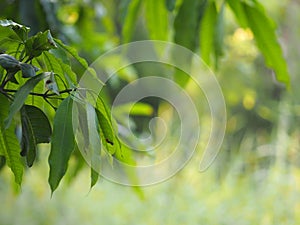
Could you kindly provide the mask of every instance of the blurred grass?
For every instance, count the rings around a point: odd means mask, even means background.
[[[231,168],[223,179],[217,179],[214,170],[210,169],[202,174],[197,171],[199,157],[195,157],[186,168],[174,177],[160,184],[143,188],[145,199],[141,200],[131,188],[118,185],[103,179],[89,192],[89,183],[88,170],[83,170],[70,186],[63,184],[54,195],[50,198],[50,189],[47,185],[47,175],[46,154],[43,154],[43,159],[36,167],[26,173],[25,181],[18,195],[16,195],[11,187],[12,181],[7,171],[3,171],[0,180],[0,197],[1,201],[0,220],[0,225],[7,225],[28,224],[32,225],[63,224],[137,224],[142,225],[147,224],[191,224],[228,225],[235,224],[242,225],[259,224],[263,225],[284,224],[300,224],[300,169],[295,167],[283,168],[279,166],[274,166],[267,171],[263,170],[254,170],[252,174],[248,172],[241,175],[240,170],[236,170],[239,159],[232,163]]]

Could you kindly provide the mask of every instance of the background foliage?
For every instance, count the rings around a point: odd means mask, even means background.
[[[89,172],[80,159],[80,153],[75,151],[70,159],[68,171],[61,187],[49,201],[49,189],[46,185],[45,174],[49,173],[47,158],[50,151],[48,145],[39,145],[40,159],[36,165],[26,171],[22,188],[19,195],[15,195],[9,184],[14,185],[8,169],[4,167],[1,173],[0,183],[2,204],[0,217],[3,224],[19,224],[21,219],[31,224],[63,223],[86,224],[96,223],[100,220],[110,224],[155,224],[159,223],[170,224],[296,224],[300,222],[299,214],[299,127],[300,105],[298,97],[299,68],[297,60],[299,56],[298,40],[300,35],[297,27],[299,4],[293,0],[260,2],[256,1],[170,1],[141,1],[137,0],[127,1],[55,1],[1,1],[1,17],[11,19],[31,27],[30,35],[50,29],[52,36],[60,39],[78,51],[79,55],[91,63],[102,53],[120,44],[135,40],[150,39],[170,40],[187,47],[201,55],[206,62],[214,68],[226,99],[228,118],[226,134],[221,153],[210,169],[201,175],[197,171],[202,146],[199,147],[199,155],[182,171],[175,177],[162,184],[143,189],[144,201],[130,189],[115,185],[103,180],[85,197],[89,190],[87,182]],[[120,71],[117,78],[111,81],[103,99],[109,102],[123,85],[142,74],[148,74],[150,66],[144,65]],[[76,74],[82,74],[83,69],[79,62],[71,57],[68,62]],[[147,124],[147,117],[132,118],[140,124]],[[202,113],[204,127],[209,118],[208,114]],[[176,79],[184,85],[186,81],[180,77]],[[52,122],[54,114],[46,112]],[[35,202],[34,206],[28,207],[27,202]],[[159,103],[147,101],[155,107]]]

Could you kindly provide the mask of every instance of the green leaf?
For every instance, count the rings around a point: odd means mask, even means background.
[[[127,11],[125,20],[122,31],[122,41],[123,43],[127,43],[131,41],[135,29],[135,25],[137,20],[139,9],[141,4],[141,0],[132,0],[129,5]]]
[[[52,53],[48,52],[43,52],[43,57],[47,71],[51,71],[56,74],[58,74],[65,83],[68,84],[69,88],[73,88],[76,83],[77,77],[76,79],[76,74],[74,73],[69,65],[64,63],[60,58],[55,57]],[[61,80],[59,80],[57,81],[59,89],[60,88],[63,88],[63,85]]]
[[[210,54],[213,52],[214,46],[215,26],[217,18],[217,11],[216,7],[215,2],[210,2],[208,5],[200,25],[201,29],[200,30],[200,51],[202,59],[209,65],[210,65]]]
[[[12,29],[22,41],[25,41],[28,37],[28,35],[30,28],[19,24],[14,22],[15,21],[4,19],[6,20],[0,20],[0,26],[4,27],[8,27]]]
[[[215,28],[214,37],[214,41],[215,57],[215,61],[216,69],[218,66],[218,62],[219,56],[222,56],[223,54],[223,48],[224,30],[224,18],[225,4],[223,3],[217,17]]]
[[[49,143],[52,132],[51,127],[49,121],[47,117],[42,110],[34,106],[28,105],[24,105],[21,109],[22,136],[23,135],[25,135],[25,142],[28,141],[27,146],[28,146],[26,150],[25,149],[26,154],[27,162],[28,166],[32,166],[33,163],[35,159],[36,154],[36,150],[37,144],[42,143]],[[27,149],[28,152],[26,152]]]
[[[13,103],[10,105],[9,110],[9,114],[7,118],[5,120],[5,127],[7,128],[9,127],[14,116],[21,108],[23,105],[27,97],[33,88],[42,80],[50,74],[48,73],[43,73],[41,74],[40,74],[31,78],[22,86],[20,88],[15,94]]]
[[[85,59],[79,56],[77,50],[73,48],[64,44],[63,42],[58,39],[54,39],[56,44],[65,52],[73,57],[78,63],[84,71],[84,72],[88,72],[91,76],[97,77],[95,70],[88,66],[88,64]]]
[[[101,97],[99,96],[97,100],[96,108],[96,112],[99,125],[100,129],[100,134],[102,141],[107,151],[112,155],[118,150],[119,144],[118,146],[118,142],[116,139],[115,133],[111,119],[111,114]]]
[[[206,0],[186,0],[183,1],[175,18],[174,25],[175,34],[174,35],[174,41],[178,44],[191,50],[191,51],[195,51],[198,44],[199,32],[199,28],[200,22],[204,12],[206,5]],[[174,63],[177,65],[181,65],[185,67],[185,68],[189,68],[191,61],[191,54],[178,54],[176,47],[172,52]],[[183,87],[186,85],[190,77],[181,70],[175,70],[174,79],[177,83]]]
[[[237,20],[241,26],[241,27],[245,28],[248,27],[248,20],[245,14],[244,9],[241,3],[241,1],[233,0],[226,0],[226,3],[228,3],[231,9],[234,13]]]
[[[92,188],[97,182],[99,178],[99,175],[97,171],[92,168],[94,167],[91,167],[91,182],[90,187]]]
[[[288,70],[286,61],[284,58],[282,50],[277,40],[275,28],[274,23],[266,14],[263,8],[257,1],[253,1],[250,3],[242,1],[226,0],[233,11],[239,23],[242,27],[250,27],[255,37],[257,45],[260,50],[264,56],[266,65],[274,70],[277,80],[284,83],[289,87],[290,83],[290,78]]]
[[[171,12],[175,9],[176,1],[176,0],[165,0],[165,4],[167,9],[169,9],[167,10]]]
[[[123,114],[128,115],[128,114],[132,115],[145,116],[149,116],[153,115],[153,110],[152,106],[146,103],[138,102],[136,103],[130,103],[119,105],[114,108],[115,112],[119,114]]]
[[[30,38],[26,40],[25,44],[25,48],[26,54],[29,58],[30,59],[37,57],[43,53],[41,52],[47,51],[54,48],[58,48],[57,47],[53,39],[49,30],[48,30],[44,32],[40,32]]]
[[[148,28],[150,38],[156,40],[167,40],[168,32],[168,12],[165,6],[164,7],[164,2],[160,0],[147,0],[145,1],[146,5],[146,10],[145,8],[146,14],[146,24]]]
[[[96,122],[97,121],[97,117],[95,111],[95,109],[89,104],[86,105],[87,118],[89,134],[89,144],[90,146],[89,151],[92,153],[90,154],[91,160],[91,188],[95,185],[97,181],[99,176],[100,166],[100,161],[101,147],[100,136],[98,130],[98,126]]]
[[[23,167],[21,160],[20,153],[20,146],[15,134],[15,126],[11,126],[7,129],[5,129],[5,127],[3,123],[3,120],[8,116],[9,102],[5,96],[1,94],[0,95],[0,103],[1,101],[0,108],[0,155],[4,156],[6,159],[7,166],[11,168],[11,169],[14,174],[15,178],[15,182],[20,185],[22,181]]]
[[[186,0],[184,1],[183,1],[175,18],[174,24],[174,28],[175,32],[174,39],[175,43],[176,43],[189,49],[193,51],[195,50],[197,44],[198,38],[199,26],[200,20],[204,12],[204,11],[206,0]]]
[[[289,87],[290,83],[290,78],[289,73],[287,67],[286,60],[284,59],[282,50],[277,40],[275,29],[273,25],[274,24],[262,9],[262,7],[256,0],[254,5],[249,5],[244,2],[241,3],[245,11],[247,18],[248,24],[254,34],[258,47],[264,56],[266,65],[274,70],[276,77],[278,81],[284,83]]]
[[[51,188],[52,194],[56,190],[62,178],[65,174],[67,169],[69,159],[74,149],[75,143],[73,128],[72,123],[72,109],[73,101],[71,97],[64,99],[58,108],[55,115],[53,125],[53,134],[51,140],[51,150],[48,161],[50,169],[50,172],[48,182]]]

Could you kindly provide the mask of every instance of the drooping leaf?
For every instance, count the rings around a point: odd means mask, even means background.
[[[131,41],[135,28],[136,23],[140,6],[141,4],[141,0],[132,0],[129,5],[127,11],[124,24],[122,30],[122,41],[123,43],[127,43]]]
[[[203,16],[206,6],[206,0],[186,0],[183,1],[175,18],[174,25],[174,32],[175,30],[174,39],[175,43],[191,50],[191,51],[195,51],[198,44],[199,32],[199,28],[200,22]],[[190,67],[191,59],[191,54],[184,55],[182,52],[178,54],[177,50],[180,50],[176,47],[172,54],[175,65],[182,65],[186,68]],[[180,70],[175,70],[174,78],[177,83],[183,87],[185,86],[189,79],[189,76]]]
[[[277,80],[284,83],[289,87],[290,83],[290,78],[286,62],[284,58],[282,50],[277,40],[274,23],[266,14],[262,6],[256,1],[249,2],[241,1],[227,0],[228,3],[235,15],[239,24],[243,27],[249,27],[252,31],[255,37],[256,42],[258,47],[264,56],[266,65],[274,70]]]
[[[97,100],[96,109],[97,118],[99,123],[100,131],[100,135],[103,143],[107,151],[112,155],[115,153],[118,147],[118,143],[116,140],[115,132],[113,126],[111,119],[111,115],[104,102],[100,96]]]
[[[145,8],[146,14],[146,22],[148,29],[150,38],[154,40],[166,40],[168,35],[168,13],[163,1],[159,0],[147,0],[145,1],[146,5],[146,10]]]
[[[4,125],[3,120],[8,116],[9,102],[6,97],[1,94],[0,95],[0,122],[0,155],[4,156],[7,164],[11,169],[14,174],[15,178],[15,182],[20,185],[21,185],[23,171],[23,167],[20,156],[20,146],[15,134],[15,127],[11,126],[7,129],[6,130]]]
[[[182,3],[176,16],[174,23],[174,31],[175,29],[174,39],[175,43],[176,43],[193,51],[194,51],[197,45],[198,37],[199,26],[200,20],[203,15],[206,3],[206,0],[186,0],[182,2]]]
[[[241,3],[241,1],[231,0],[226,0],[226,4],[227,2],[234,13],[237,20],[241,26],[241,27],[245,28],[248,27],[248,20],[244,11],[244,9]]]
[[[72,109],[73,101],[71,97],[64,99],[58,108],[55,115],[53,125],[53,134],[51,140],[51,150],[48,161],[50,169],[49,177],[48,182],[51,188],[52,194],[56,190],[62,178],[65,174],[67,169],[69,159],[74,149],[75,144],[73,128],[72,123]]]
[[[20,88],[15,94],[13,103],[10,105],[9,110],[9,114],[7,118],[5,120],[5,127],[7,128],[9,127],[14,116],[21,108],[23,105],[27,97],[33,88],[42,80],[50,74],[46,72],[38,75],[31,78],[22,86]]]
[[[266,66],[273,68],[275,72],[277,80],[284,83],[289,87],[290,83],[290,78],[287,67],[286,60],[284,59],[282,50],[277,40],[275,29],[269,17],[265,13],[260,5],[256,1],[254,6],[246,4],[247,3],[242,2],[247,17],[248,19],[248,23],[250,27],[254,34],[258,47],[261,51],[265,59]]]
[[[99,176],[100,166],[100,160],[101,148],[100,135],[98,131],[97,118],[95,110],[90,104],[87,104],[86,106],[87,118],[89,134],[89,143],[90,147],[89,149],[90,153],[91,167],[91,188],[95,185],[97,181]]]
[[[97,182],[99,178],[99,175],[97,171],[92,168],[94,167],[91,167],[91,181],[90,188],[92,188]]]
[[[24,136],[25,146],[27,149],[22,149],[22,152],[26,153],[27,165],[31,167],[35,159],[36,154],[36,150],[37,144],[42,143],[49,143],[52,132],[50,124],[48,119],[44,112],[38,108],[34,106],[28,105],[24,105],[21,109],[22,136],[23,134]],[[23,138],[22,141],[23,143]]]
[[[218,67],[218,62],[219,56],[222,56],[223,54],[223,48],[224,30],[224,18],[225,4],[223,3],[219,12],[218,13],[216,21],[214,36],[214,40],[215,58],[215,63],[217,69]]]
[[[30,28],[20,24],[13,22],[15,21],[4,19],[6,20],[0,20],[0,26],[5,27],[10,27],[17,35],[22,41],[24,41],[28,38],[28,34],[30,30]]]
[[[215,26],[217,18],[217,11],[216,7],[215,2],[209,2],[204,14],[200,27],[200,51],[202,59],[209,65],[210,65],[210,54],[213,52],[214,46]]]

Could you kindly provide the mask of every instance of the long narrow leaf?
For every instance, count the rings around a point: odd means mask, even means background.
[[[56,190],[62,178],[65,174],[67,169],[69,159],[74,149],[75,143],[72,122],[72,109],[73,101],[71,97],[68,97],[61,103],[57,110],[54,118],[53,127],[53,133],[51,141],[51,150],[48,161],[50,168],[50,172],[48,181],[50,185],[52,193]]]
[[[139,10],[141,2],[141,0],[132,0],[129,5],[127,11],[125,20],[122,31],[122,42],[125,43],[129,42],[131,40],[133,33],[135,29],[135,26],[138,15]]]

